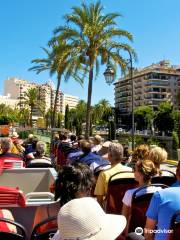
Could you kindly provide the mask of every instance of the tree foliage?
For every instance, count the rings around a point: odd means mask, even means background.
[[[154,113],[152,107],[148,106],[140,106],[136,108],[134,112],[135,117],[136,129],[142,130],[147,129],[148,129],[149,126],[150,128],[154,115]]]
[[[124,71],[128,62],[120,54],[120,50],[127,50],[131,51],[133,55],[135,55],[133,49],[127,44],[121,43],[116,39],[127,39],[132,41],[133,37],[130,33],[117,27],[116,18],[122,15],[115,13],[104,14],[104,10],[102,5],[99,0],[97,3],[91,3],[88,5],[83,2],[80,7],[73,7],[70,14],[65,15],[66,25],[58,27],[55,31],[55,35],[51,42],[64,41],[70,45],[72,49],[76,49],[76,59],[75,66],[78,66],[81,62],[84,66],[84,74],[88,73],[88,95],[87,99],[86,122],[86,137],[88,138],[90,133],[91,107],[92,86],[93,86],[94,73],[98,75],[100,64],[104,64],[108,62],[108,59],[114,64],[112,65],[115,71],[118,66]]]
[[[163,102],[158,106],[158,110],[157,110],[154,122],[157,129],[160,131],[168,132],[168,131],[172,132],[174,127],[174,121],[173,110],[173,106],[168,102]]]

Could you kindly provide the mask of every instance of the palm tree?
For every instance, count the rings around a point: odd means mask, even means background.
[[[55,121],[55,115],[57,108],[57,103],[60,87],[62,76],[64,76],[64,80],[67,81],[71,75],[75,80],[81,84],[83,83],[83,78],[78,75],[78,72],[80,68],[81,70],[81,65],[76,56],[75,51],[76,53],[76,49],[73,49],[71,45],[67,45],[65,41],[59,41],[56,39],[52,39],[49,43],[49,45],[50,49],[47,49],[43,48],[43,49],[47,56],[46,58],[39,59],[35,59],[31,62],[36,64],[35,65],[34,67],[30,68],[30,70],[36,71],[37,75],[43,71],[49,70],[50,76],[57,74],[57,84],[55,97],[53,110],[52,114],[52,118],[51,127],[54,127]]]
[[[110,104],[108,100],[104,99],[101,100],[94,106],[92,116],[93,114],[93,121],[95,124],[101,122],[107,122],[108,120],[108,116],[112,114],[112,109]]]
[[[30,110],[30,125],[32,128],[32,119],[33,111],[36,107],[37,109],[38,95],[38,89],[36,88],[31,88],[29,89],[25,92],[23,97],[22,100],[23,105],[28,106]]]
[[[119,54],[119,50],[131,51],[134,56],[136,56],[132,48],[127,44],[119,43],[116,38],[126,38],[131,41],[133,40],[132,34],[124,30],[118,28],[115,19],[121,15],[113,12],[105,15],[103,12],[103,7],[99,1],[96,3],[92,3],[89,5],[87,5],[83,2],[80,7],[72,7],[72,13],[65,15],[65,19],[68,25],[58,27],[54,32],[57,39],[63,40],[67,42],[74,48],[77,50],[76,54],[79,59],[85,66],[89,76],[88,87],[87,107],[86,114],[86,137],[89,137],[90,130],[91,108],[91,103],[92,89],[95,69],[96,71],[96,77],[98,74],[100,63],[104,64],[108,62],[113,63],[113,67],[115,71],[118,66],[124,71],[128,62]]]

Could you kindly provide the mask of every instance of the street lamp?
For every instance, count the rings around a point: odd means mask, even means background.
[[[131,98],[132,97],[131,99],[132,107],[131,111],[132,115],[132,130],[131,134],[132,140],[132,150],[134,150],[134,87],[133,74],[132,57],[131,51],[125,46],[122,47],[127,51],[129,55],[130,71],[131,90],[131,96],[132,94]],[[107,67],[104,73],[105,79],[108,85],[112,84],[113,83],[115,74],[114,71],[110,65],[109,60],[109,58],[108,57],[108,62]]]
[[[109,62],[109,59],[108,61],[107,68],[106,69],[104,73],[103,73],[105,77],[106,82],[109,86],[110,85],[114,82],[114,80],[115,73]]]
[[[113,140],[117,140],[116,139],[116,127],[114,115],[110,115],[108,118],[109,124],[110,122],[109,127],[109,134],[110,140],[112,140],[111,138],[113,138]],[[112,136],[112,131],[114,133]],[[111,124],[112,122],[113,124],[114,125]]]

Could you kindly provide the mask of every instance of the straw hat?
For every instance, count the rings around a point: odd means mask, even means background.
[[[116,239],[121,233],[124,229],[126,225],[126,220],[124,216],[120,215],[106,214],[96,200],[92,198],[88,197],[83,197],[85,198],[81,198],[75,199],[70,201],[61,208],[58,215],[58,226],[60,234],[60,240],[87,240],[85,239],[92,240],[106,240],[104,239],[112,240]]]

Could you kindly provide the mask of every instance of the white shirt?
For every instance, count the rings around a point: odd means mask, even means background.
[[[130,189],[126,191],[124,196],[122,200],[123,203],[129,207],[131,207],[132,198],[133,194],[139,187],[137,188]],[[141,190],[137,193],[137,196],[140,196],[144,194],[145,193],[153,193],[157,191],[163,189],[160,187],[152,186],[148,186],[148,187]]]

